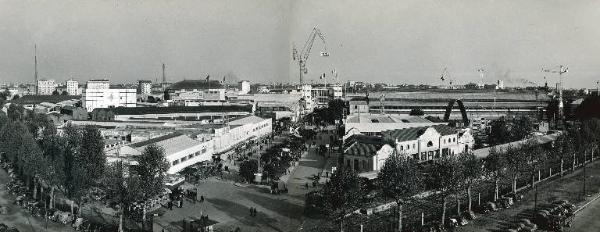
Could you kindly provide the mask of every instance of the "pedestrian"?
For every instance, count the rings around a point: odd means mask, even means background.
[[[256,208],[253,208],[254,216],[257,216],[257,212]]]
[[[200,202],[203,203],[204,201],[204,197],[205,196],[201,195]]]
[[[170,200],[168,203],[168,207],[171,211],[172,210],[173,204],[172,200],[171,202]]]
[[[305,183],[305,188],[308,189],[309,187],[308,183],[306,181]]]

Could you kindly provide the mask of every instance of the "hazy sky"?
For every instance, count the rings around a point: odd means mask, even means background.
[[[330,58],[319,57],[323,45],[317,40],[309,59],[307,79],[318,81],[318,74],[336,69],[342,80],[366,80],[393,83],[422,83],[441,84],[439,76],[446,66],[451,77],[458,83],[478,80],[477,68],[484,67],[486,83],[508,78],[524,78],[541,84],[545,74],[550,82],[557,80],[556,75],[540,73],[542,67],[553,68],[561,64],[569,65],[569,72],[565,77],[566,87],[591,87],[600,79],[600,0],[561,0],[518,1],[462,0],[458,1],[410,0],[369,1],[359,0],[206,0],[198,1],[176,0],[122,1],[44,1],[0,0],[0,81],[33,80],[33,45],[38,43],[39,77],[62,81],[72,77],[79,80],[108,77],[117,82],[160,78],[160,63],[167,63],[167,78],[171,81],[204,78],[208,73],[215,79],[232,72],[241,80],[298,82],[298,66],[291,58],[292,45],[302,47],[315,24],[325,33]]]

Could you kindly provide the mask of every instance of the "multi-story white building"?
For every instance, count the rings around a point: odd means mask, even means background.
[[[138,81],[137,94],[145,95],[146,96],[151,94],[152,90],[152,82],[149,80],[140,80]]]
[[[87,89],[108,89],[110,88],[110,84],[109,80],[103,79],[94,79],[96,80],[91,80],[87,81],[86,88]]]
[[[251,86],[250,81],[244,80],[239,82],[240,86],[240,90],[239,94],[248,94],[250,92],[251,88]]]
[[[136,89],[122,89],[100,88],[88,88],[84,90],[82,98],[83,107],[89,112],[90,112],[97,108],[125,107],[136,107]]]
[[[79,85],[78,81],[74,80],[71,79],[66,82],[67,89],[66,90],[69,95],[78,95],[82,94],[79,92]]]
[[[338,99],[343,97],[343,93],[341,85],[314,86],[307,84],[301,86],[301,91],[303,101],[302,103],[303,113],[311,112],[314,108],[319,107],[325,107],[330,101],[334,99]]]
[[[52,95],[52,94],[56,89],[57,85],[54,80],[38,80],[38,84],[37,82],[38,88],[38,94],[41,95]]]

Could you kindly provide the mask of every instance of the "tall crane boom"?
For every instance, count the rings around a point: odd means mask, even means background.
[[[324,49],[320,55],[324,57],[328,57],[329,53],[327,52],[327,48],[325,38],[322,32],[315,26],[309,35],[308,39],[300,52],[295,46],[293,49],[293,60],[297,60],[299,65],[300,84],[304,83],[303,82],[303,74],[307,74],[308,70],[306,66],[306,63],[308,59],[315,40],[318,36],[323,43]]]

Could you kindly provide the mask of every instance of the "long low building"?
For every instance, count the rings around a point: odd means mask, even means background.
[[[350,99],[350,111],[367,111],[371,113],[409,114],[412,109],[419,108],[423,110],[426,115],[438,116],[443,117],[450,100],[460,100],[464,106],[470,118],[492,118],[506,115],[512,113],[535,115],[546,108],[551,98],[546,94],[542,92],[528,91],[514,91],[474,90],[470,91],[464,90],[440,90],[436,91],[389,92],[379,92],[369,93],[368,98],[363,94],[349,94],[346,99]],[[450,116],[453,120],[461,117],[459,110],[453,110]],[[457,103],[453,106],[458,109]]]
[[[187,167],[199,162],[211,160],[214,153],[213,148],[213,141],[201,141],[195,140],[186,135],[178,133],[173,133],[145,141],[126,145],[120,148],[118,156],[121,157],[128,157],[130,158],[141,155],[148,146],[155,145],[163,148],[164,150],[166,160],[168,161],[170,166],[168,170],[168,174],[174,174],[182,170]],[[131,164],[135,165],[137,164],[132,162]]]

